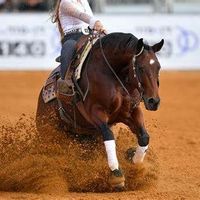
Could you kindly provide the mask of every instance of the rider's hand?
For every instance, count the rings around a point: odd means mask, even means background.
[[[101,23],[99,20],[95,22],[94,26],[94,30],[98,32],[107,34],[107,32],[102,23]]]

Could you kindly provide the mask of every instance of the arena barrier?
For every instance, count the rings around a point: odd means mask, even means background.
[[[125,32],[132,33],[139,38],[143,37],[149,44],[157,42],[164,38],[165,40],[165,45],[159,56],[162,67],[166,70],[193,70],[200,69],[200,22],[200,15],[106,15],[99,15],[98,17],[103,21],[109,32]],[[60,45],[59,36],[55,26],[51,22],[50,14],[29,14],[13,13],[11,14],[1,14],[0,39],[0,70],[48,70],[52,69],[57,65],[54,60],[60,54]]]

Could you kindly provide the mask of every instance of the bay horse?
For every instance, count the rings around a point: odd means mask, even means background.
[[[84,99],[78,99],[83,108],[78,108],[77,103],[75,103],[74,109],[76,113],[76,127],[85,129],[87,133],[92,135],[94,133],[100,135],[103,139],[107,156],[107,160],[111,173],[109,179],[109,183],[114,187],[124,187],[125,179],[117,158],[115,139],[110,127],[117,123],[123,123],[129,127],[132,132],[137,135],[138,145],[132,159],[133,163],[142,163],[149,145],[149,135],[145,127],[143,114],[139,104],[143,101],[146,109],[152,111],[156,111],[160,105],[159,88],[159,71],[161,67],[159,62],[155,53],[161,50],[164,43],[163,39],[158,43],[151,46],[144,43],[142,38],[138,39],[134,35],[126,33],[111,33],[99,39],[93,46],[89,54],[84,63],[81,78],[78,83],[82,91],[87,91]],[[71,114],[73,110],[67,110],[67,105],[64,98],[60,99],[60,105],[56,99],[46,104],[45,104],[42,98],[42,93],[40,93],[38,103],[36,118],[37,129],[42,132],[50,124],[61,130],[66,127],[66,133],[75,130],[72,124],[68,124],[61,116],[59,110],[61,109]],[[76,134],[85,134],[85,133],[77,131]]]

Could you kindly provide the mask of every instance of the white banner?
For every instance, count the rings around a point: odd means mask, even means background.
[[[54,59],[59,55],[60,51],[59,35],[56,30],[56,28],[51,22],[51,17],[47,14],[5,14],[0,16],[1,23],[0,30],[0,69],[5,70],[35,70],[52,69],[55,65]]]
[[[160,41],[163,38],[165,41],[164,47],[159,54],[159,59],[163,69],[176,69],[185,70],[196,69],[200,69],[200,58],[199,60],[200,52],[200,15],[153,15],[135,16],[111,16],[101,17],[104,21],[112,31],[118,31],[129,32],[133,34],[139,38],[144,38],[149,44],[153,44]]]
[[[109,32],[125,32],[134,34],[137,38],[143,38],[150,44],[158,42],[163,38],[166,41],[163,49],[159,54],[159,59],[163,69],[180,69],[185,70],[196,69],[200,69],[200,19],[200,15],[146,15],[142,16],[138,15],[100,15],[99,18],[103,21]],[[38,70],[53,69],[57,64],[54,60],[60,53],[60,38],[55,26],[52,23],[49,14],[1,14],[0,17],[1,22],[0,31],[0,70]]]

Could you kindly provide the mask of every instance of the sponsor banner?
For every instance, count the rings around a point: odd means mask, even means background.
[[[139,15],[131,16],[125,16],[117,16],[116,17],[110,16],[102,17],[105,23],[107,24],[111,31],[118,31],[129,32],[133,34],[139,38],[143,38],[150,44],[154,44],[159,41],[163,38],[165,41],[164,47],[159,54],[159,59],[163,68],[168,70],[169,69],[181,70],[200,69],[200,58],[199,60],[200,52],[200,15],[151,15],[137,16]]]
[[[55,58],[59,55],[60,51],[59,35],[55,26],[51,22],[51,17],[47,14],[4,14],[0,16],[1,21],[0,32],[0,69],[5,70],[41,70],[50,69],[55,66]]]
[[[162,38],[165,39],[165,44],[163,49],[158,55],[163,69],[187,70],[194,69],[200,69],[200,61],[199,57],[200,53],[200,22],[200,15],[131,15],[99,15],[98,17],[103,21],[109,32],[125,32],[134,34],[137,38],[144,38],[150,45],[160,41]],[[52,24],[49,14],[15,14],[1,14],[0,18],[2,22],[0,28],[0,70],[41,70],[52,69],[56,66],[55,59],[60,53],[60,37],[54,24]]]

